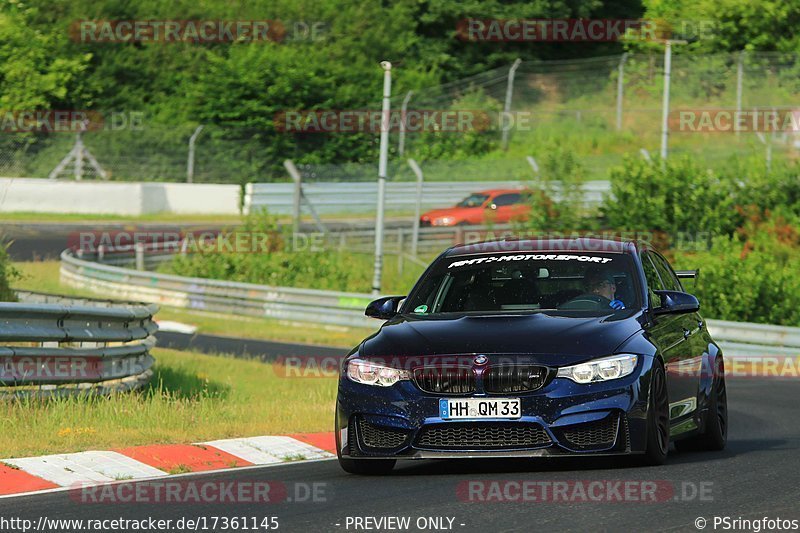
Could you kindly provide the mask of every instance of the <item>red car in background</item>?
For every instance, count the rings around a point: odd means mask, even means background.
[[[473,193],[453,207],[428,211],[420,217],[420,226],[438,226],[479,225],[488,223],[503,224],[515,220],[521,220],[526,218],[530,210],[530,191],[515,189],[493,189]]]

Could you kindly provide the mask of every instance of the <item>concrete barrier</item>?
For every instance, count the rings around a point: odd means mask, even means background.
[[[182,214],[216,214],[235,215],[239,213],[240,187],[235,184],[205,184],[75,181],[38,179],[34,178],[0,178],[0,212],[23,212],[136,215],[164,212]]]

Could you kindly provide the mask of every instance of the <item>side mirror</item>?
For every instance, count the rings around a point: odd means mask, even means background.
[[[492,210],[496,210],[497,209],[497,205],[495,203],[491,203],[486,206],[486,209]]]
[[[365,311],[365,315],[369,317],[385,320],[392,318],[398,313],[398,305],[400,301],[406,298],[406,296],[390,296],[386,297],[380,298],[369,303]]]
[[[652,310],[656,314],[680,313],[697,312],[700,308],[699,300],[693,295],[684,292],[664,290],[657,290],[653,292],[661,297],[661,306]]]

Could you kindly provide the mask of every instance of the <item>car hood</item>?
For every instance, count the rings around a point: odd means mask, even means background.
[[[615,353],[616,349],[641,329],[641,311],[631,311],[603,317],[569,317],[548,315],[543,313],[509,316],[462,316],[454,318],[419,318],[403,315],[386,322],[376,334],[364,341],[359,352],[362,357],[396,357],[471,354],[530,354],[543,364],[572,364]]]

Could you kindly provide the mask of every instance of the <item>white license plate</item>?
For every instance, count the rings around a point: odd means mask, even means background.
[[[454,399],[440,399],[439,403],[440,417],[444,419],[463,419],[500,418],[511,419],[520,418],[521,414],[521,404],[520,399],[498,399],[466,398]]]

